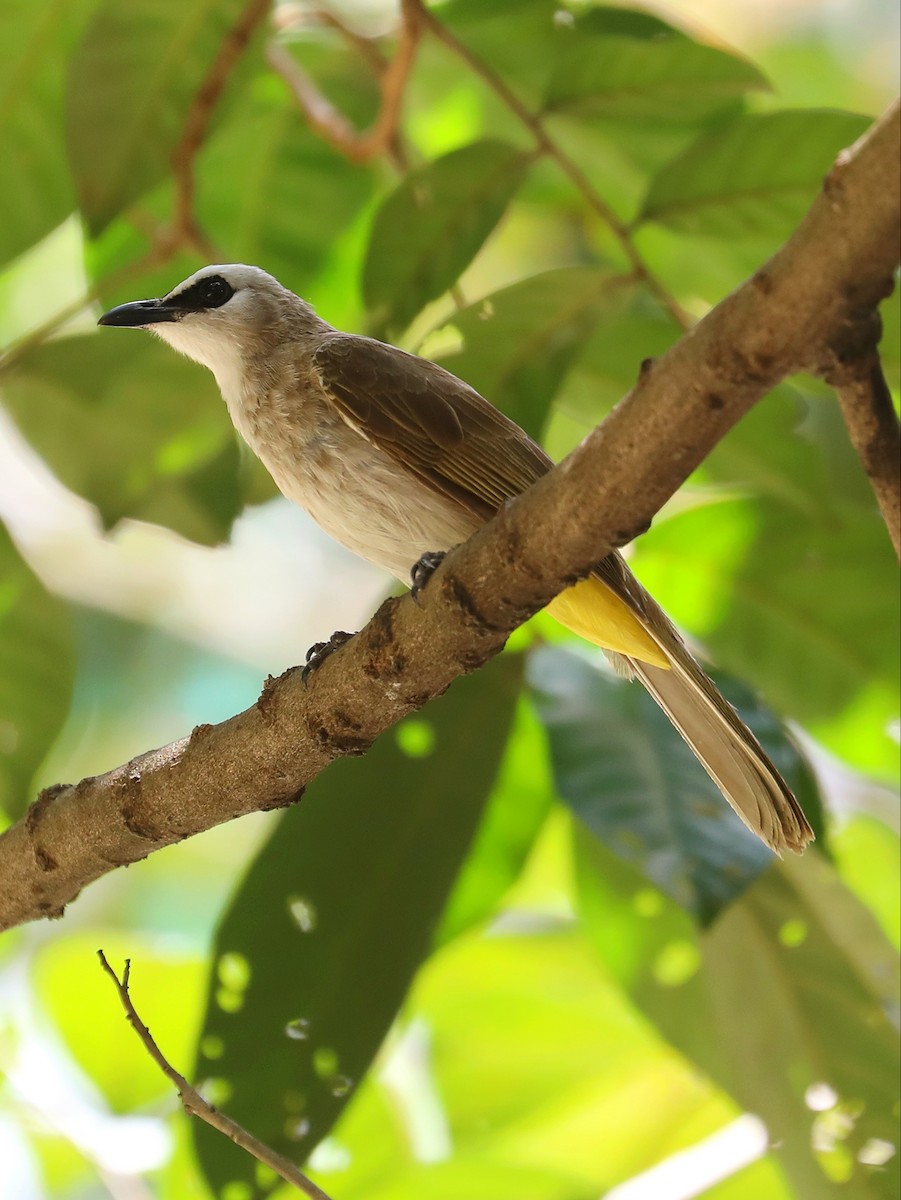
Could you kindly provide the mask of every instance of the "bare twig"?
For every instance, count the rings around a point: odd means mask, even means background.
[[[338,756],[364,753],[379,734],[499,651],[511,630],[647,523],[731,427],[781,379],[800,370],[817,370],[849,320],[849,310],[870,311],[891,291],[899,250],[901,120],[897,104],[863,136],[833,172],[799,228],[775,256],[641,374],[634,390],[572,454],[445,559],[415,604],[407,597],[388,600],[365,629],[324,662],[304,689],[296,669],[268,682],[255,706],[216,726],[199,726],[190,736],[95,778],[46,790],[21,820],[0,835],[0,929],[42,917],[56,916],[91,880],[174,842],[248,812],[289,805],[318,773]]]
[[[314,82],[289,52],[276,42],[267,48],[267,60],[274,71],[285,81],[310,128],[353,163],[363,164],[384,153],[390,154],[400,165],[403,155],[397,135],[404,92],[414,61],[420,35],[419,8],[410,0],[402,0],[402,18],[395,55],[387,64],[367,53],[367,64],[376,69],[381,99],[379,110],[370,129],[363,133],[357,132],[345,116],[319,90]],[[331,22],[344,30],[335,19]]]
[[[148,1028],[140,1018],[131,999],[129,991],[131,961],[127,958],[121,980],[112,968],[102,949],[97,951],[102,968],[114,983],[127,1017],[150,1056],[175,1087],[185,1112],[202,1120],[223,1134],[253,1157],[273,1170],[282,1178],[312,1200],[329,1200],[327,1194],[305,1175],[291,1162],[255,1137],[232,1119],[207,1102],[167,1060],[157,1045]]]
[[[207,133],[214,110],[222,95],[232,71],[258,26],[270,12],[272,0],[250,0],[245,9],[223,39],[204,79],[194,97],[187,114],[181,137],[171,156],[171,164],[177,187],[174,226],[184,243],[208,260],[214,260],[218,257],[213,246],[198,225],[193,211],[194,193],[194,161]]]
[[[690,329],[692,321],[674,298],[648,267],[635,245],[629,228],[598,193],[580,168],[548,133],[539,115],[529,109],[496,71],[476,54],[430,11],[423,0],[409,0],[409,5],[417,10],[420,23],[470,67],[473,73],[484,81],[531,134],[540,151],[555,162],[572,183],[588,205],[613,233],[634,272],[683,330]]]
[[[842,380],[833,380],[849,436],[869,479],[897,555],[901,561],[901,430],[878,356],[874,354],[844,372]]]

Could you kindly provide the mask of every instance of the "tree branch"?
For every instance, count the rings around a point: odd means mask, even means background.
[[[901,562],[901,428],[878,356],[874,351],[864,359],[848,367],[839,379],[833,380],[849,436],[869,479],[897,555]]]
[[[148,1028],[138,1015],[129,993],[131,959],[126,960],[122,980],[117,976],[101,949],[97,952],[102,968],[114,983],[127,1017],[150,1056],[176,1088],[185,1113],[199,1118],[223,1134],[253,1157],[273,1170],[283,1179],[313,1200],[329,1200],[328,1195],[299,1170],[295,1165],[251,1134],[242,1126],[207,1102],[168,1061],[158,1047]]]
[[[899,249],[899,110],[897,104],[838,160],[802,224],[774,257],[656,362],[646,364],[633,391],[575,452],[445,559],[415,604],[409,597],[387,600],[364,630],[327,660],[304,688],[297,668],[267,682],[256,705],[217,726],[200,726],[186,739],[146,754],[109,773],[45,791],[20,821],[0,837],[0,930],[42,916],[58,916],[83,886],[114,868],[143,858],[155,850],[247,812],[290,804],[328,763],[342,755],[364,753],[377,735],[500,650],[511,631],[648,522],[730,428],[773,386],[792,372],[820,369],[843,328],[890,293]]]
[[[379,110],[370,130],[359,134],[344,115],[319,90],[314,82],[287,50],[276,42],[267,48],[267,60],[271,68],[284,80],[309,127],[350,161],[359,164],[367,162],[382,153],[397,154],[397,132],[404,92],[414,62],[420,35],[420,13],[417,5],[408,0],[401,0],[402,19],[396,51],[390,62],[382,63],[370,54],[366,55],[369,67],[376,67],[381,99]],[[331,20],[342,32],[347,32],[336,18]]]

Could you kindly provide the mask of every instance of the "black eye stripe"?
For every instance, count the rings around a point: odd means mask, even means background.
[[[198,311],[221,307],[234,295],[235,290],[221,275],[213,275],[200,280],[174,297],[168,302],[171,306],[183,311]]]

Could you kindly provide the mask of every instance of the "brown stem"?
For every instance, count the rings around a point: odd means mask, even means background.
[[[208,1103],[168,1061],[162,1053],[144,1022],[140,1018],[129,994],[131,959],[126,960],[121,981],[101,950],[97,951],[102,968],[114,983],[127,1018],[152,1059],[175,1087],[185,1112],[202,1120],[222,1133],[254,1158],[272,1169],[282,1178],[312,1200],[329,1200],[328,1195],[288,1160],[251,1134],[231,1118]]]
[[[234,68],[258,26],[270,12],[272,0],[249,0],[245,10],[224,37],[205,77],[195,95],[187,114],[181,137],[171,156],[171,164],[176,183],[174,226],[184,243],[209,261],[218,258],[214,247],[198,225],[193,211],[194,195],[194,160],[204,141],[214,112]]]
[[[395,56],[378,70],[380,97],[379,110],[370,129],[363,133],[358,133],[344,115],[321,93],[312,79],[284,47],[275,42],[267,48],[267,59],[271,67],[287,84],[309,127],[349,160],[358,164],[366,163],[381,154],[387,153],[397,162],[403,162],[403,153],[400,147],[398,130],[404,93],[413,65],[420,36],[419,9],[408,0],[402,0],[402,18]],[[367,54],[370,66],[379,62]]]
[[[409,4],[417,10],[420,23],[468,65],[470,69],[488,85],[532,135],[539,150],[555,162],[572,183],[588,205],[613,233],[635,274],[684,331],[691,327],[692,321],[675,299],[654,275],[634,244],[628,225],[622,221],[594,188],[580,167],[571,159],[548,133],[540,117],[524,105],[502,77],[467,46],[427,8],[423,0],[409,0]]]
[[[874,354],[847,371],[841,381],[834,381],[840,405],[850,438],[868,477],[897,555],[901,562],[901,428],[878,356]]]

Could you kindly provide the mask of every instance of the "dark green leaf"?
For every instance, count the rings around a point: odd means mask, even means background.
[[[674,230],[722,238],[755,235],[775,239],[788,235],[811,203],[838,151],[857,140],[870,123],[867,118],[849,113],[825,110],[800,110],[740,116],[718,131],[701,137],[681,155],[663,168],[652,182],[639,219],[661,223]]]
[[[66,60],[77,30],[92,0],[6,0],[3,7],[3,35],[0,41],[0,162],[6,164],[0,196],[0,263],[10,260],[49,233],[74,209],[75,199],[62,140],[62,83]]]
[[[639,868],[647,878],[705,925],[747,888],[772,860],[771,852],[743,826],[672,724],[640,685],[627,683],[576,655],[556,647],[542,647],[529,658],[529,679],[541,719],[547,729],[557,791],[587,828],[612,851]],[[775,717],[734,681],[717,680],[799,796],[816,829],[821,825],[816,788],[806,764],[781,730]]]
[[[67,141],[81,207],[91,232],[97,235],[121,210],[166,176],[193,100],[207,79],[224,39],[247,8],[244,0],[114,0],[104,0],[70,62]]]
[[[368,1067],[398,1009],[415,970],[425,954],[495,779],[515,706],[522,665],[516,656],[506,655],[472,677],[461,681],[417,717],[384,736],[364,759],[336,761],[298,806],[285,816],[243,882],[220,926],[215,946],[216,967],[201,1045],[201,1071],[228,1081],[227,1111],[270,1145],[294,1159],[305,1158],[332,1125]],[[203,1127],[194,1130],[205,1171],[217,1194],[231,1180],[255,1181],[254,1162],[219,1135]],[[218,1053],[203,1057],[212,1044]]]
[[[588,334],[602,314],[625,302],[631,290],[605,269],[574,266],[545,272],[500,290],[450,317],[441,329],[454,331],[462,340],[462,349],[439,357],[443,366],[460,376],[536,438],[540,437],[553,396]]]
[[[234,480],[238,463],[226,415],[213,381],[206,371],[181,359],[146,334],[120,330],[104,330],[97,334],[62,339],[45,345],[29,356],[8,380],[4,393],[8,408],[22,431],[66,485],[96,504],[107,527],[127,516],[160,517],[184,535],[215,542],[224,539],[240,505]]]
[[[774,865],[707,931],[699,935],[678,907],[592,838],[582,834],[578,842],[580,909],[586,931],[597,947],[607,968],[666,1037],[767,1125],[770,1145],[800,1197],[888,1200],[898,1194],[898,1153],[883,1167],[866,1166],[858,1157],[871,1138],[897,1147],[898,1037],[886,1013],[897,1013],[896,956],[869,915],[837,879],[831,866],[817,853]]]
[[[501,898],[518,876],[549,811],[553,792],[545,739],[531,706],[521,700],[495,787],[473,841],[472,847],[448,902],[436,939],[439,944],[455,937],[492,914]]]
[[[691,124],[721,109],[724,104],[752,89],[767,88],[766,79],[748,60],[680,36],[643,39],[625,36],[576,36],[569,51],[562,56],[548,86],[545,105],[549,110],[576,109],[600,116]]]
[[[11,816],[18,816],[31,798],[31,779],[59,731],[69,708],[74,676],[74,650],[67,606],[48,594],[18,554],[4,527],[0,524],[0,810]]]
[[[410,173],[382,204],[375,217],[363,270],[363,294],[379,328],[402,330],[424,305],[452,287],[501,219],[527,168],[528,158],[520,150],[499,141],[482,141],[460,148]]]

